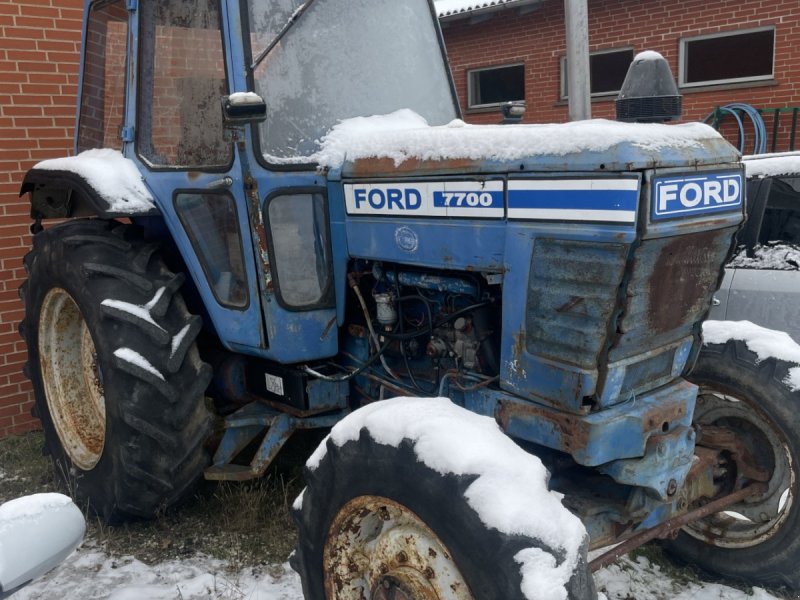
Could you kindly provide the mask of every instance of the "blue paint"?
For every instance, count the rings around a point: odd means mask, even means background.
[[[574,210],[593,210],[632,211],[636,210],[638,198],[638,192],[624,192],[603,190],[588,192],[584,190],[510,190],[508,200],[509,208],[558,208]]]

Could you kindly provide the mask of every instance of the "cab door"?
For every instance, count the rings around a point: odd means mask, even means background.
[[[262,315],[257,265],[253,254],[246,199],[242,183],[242,165],[231,140],[224,130],[221,111],[221,99],[230,93],[231,56],[226,46],[224,4],[219,0],[178,0],[133,2],[127,1],[131,15],[130,62],[124,154],[137,164],[157,203],[168,231],[161,234],[174,240],[199,293],[206,312],[223,344],[231,350],[256,353],[268,347]],[[151,231],[157,224],[149,223]]]

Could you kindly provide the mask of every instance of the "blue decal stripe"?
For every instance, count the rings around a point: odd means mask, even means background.
[[[634,191],[602,190],[509,190],[509,209],[541,209],[624,211],[636,211],[638,193]]]

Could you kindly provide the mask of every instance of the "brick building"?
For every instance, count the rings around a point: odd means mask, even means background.
[[[615,92],[634,53],[647,49],[663,53],[683,83],[685,119],[701,119],[715,106],[737,101],[764,108],[800,106],[800,49],[800,11],[794,2],[770,0],[588,0],[594,97],[593,117],[613,118]],[[24,314],[16,291],[24,278],[22,259],[30,244],[27,199],[16,196],[25,171],[41,159],[63,156],[72,152],[83,0],[0,0],[0,233],[0,436],[38,426],[30,414],[31,387],[22,373],[27,351],[16,330]],[[563,77],[565,46],[563,0],[438,0],[445,40],[466,120],[480,124],[499,121],[498,101],[508,99],[525,99],[528,106],[525,122],[566,121],[567,114]],[[696,64],[693,56],[725,56],[726,60],[701,60]],[[720,66],[736,68],[731,72],[714,72]],[[735,70],[744,63],[749,71],[743,75]],[[444,9],[461,6],[453,12]]]
[[[31,386],[21,371],[28,353],[18,333],[18,325],[24,314],[17,290],[25,276],[21,258],[30,246],[29,225],[29,205],[26,199],[17,197],[24,172],[39,160],[65,155],[71,151],[74,128],[83,0],[0,0],[0,271],[0,423],[0,436],[37,427],[38,423],[30,415]]]
[[[800,7],[797,2],[775,0],[588,0],[590,57],[592,81],[592,118],[615,118],[614,100],[633,56],[642,50],[656,50],[668,60],[683,96],[684,120],[702,120],[717,106],[739,101],[761,108],[800,107]],[[478,123],[497,123],[500,119],[497,102],[504,100],[526,100],[526,123],[567,121],[564,0],[502,0],[480,1],[438,0],[437,5],[457,89],[467,121]],[[793,114],[784,112],[781,116],[777,150],[788,150],[788,132]],[[763,117],[771,140],[773,115],[769,112]]]

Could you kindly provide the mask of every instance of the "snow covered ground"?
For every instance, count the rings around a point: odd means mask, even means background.
[[[149,566],[130,557],[111,558],[88,542],[58,568],[43,578],[19,592],[11,600],[161,600],[303,600],[299,578],[287,564],[245,568],[232,574],[224,563],[210,558],[196,557],[181,561],[171,561]],[[659,566],[640,556],[636,561],[625,558],[595,574],[597,586],[608,600],[775,600],[780,598],[756,587],[750,593],[722,585],[709,583],[685,583],[664,573]]]

